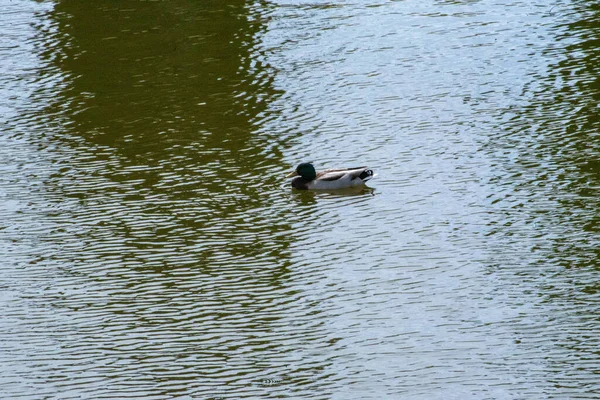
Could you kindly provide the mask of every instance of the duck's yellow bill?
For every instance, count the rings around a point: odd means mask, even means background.
[[[298,174],[296,170],[295,170],[291,172],[287,175],[286,174],[286,178],[290,178],[296,176],[298,176]]]

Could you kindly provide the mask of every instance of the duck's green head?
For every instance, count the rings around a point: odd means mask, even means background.
[[[304,179],[310,181],[314,180],[316,177],[316,171],[314,167],[311,163],[300,163],[294,171],[289,174],[288,177],[296,176],[300,176]]]

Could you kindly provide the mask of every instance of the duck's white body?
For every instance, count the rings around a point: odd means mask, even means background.
[[[292,180],[292,187],[303,190],[331,190],[347,188],[363,185],[374,176],[373,171],[367,167],[355,167],[357,168],[337,169],[332,169],[316,172],[312,171],[312,175],[313,179],[309,179],[296,171],[289,175],[294,176],[301,175]]]

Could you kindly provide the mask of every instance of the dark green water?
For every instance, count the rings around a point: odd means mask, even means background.
[[[314,399],[600,399],[600,213],[600,8],[594,2],[378,1],[352,2],[135,1],[37,2],[4,0],[0,14],[0,319],[0,397],[9,399],[144,398],[240,399],[291,398]],[[311,160],[321,167],[369,165],[379,174],[365,190],[349,193],[296,193],[283,176],[298,163]]]

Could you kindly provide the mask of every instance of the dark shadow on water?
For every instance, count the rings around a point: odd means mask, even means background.
[[[362,198],[366,200],[376,195],[375,189],[367,186],[363,186],[333,190],[299,190],[290,187],[289,182],[281,189],[290,194],[290,199],[297,215],[304,215],[313,213],[319,209],[333,209],[340,208],[349,201],[356,200]]]
[[[350,196],[375,195],[375,189],[367,186],[358,186],[360,187],[355,187],[331,190],[299,190],[292,188],[289,189],[300,198],[304,199],[313,198],[332,199]]]

